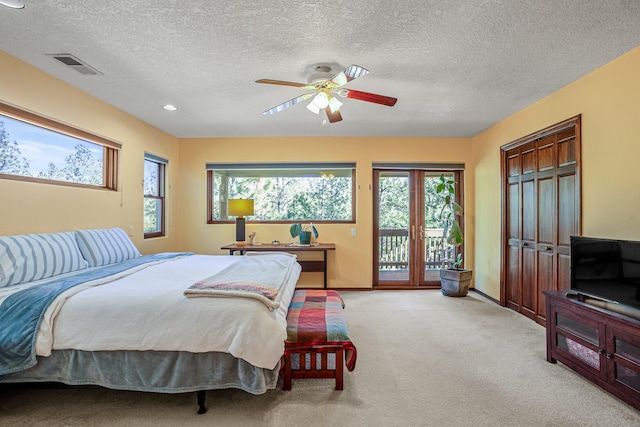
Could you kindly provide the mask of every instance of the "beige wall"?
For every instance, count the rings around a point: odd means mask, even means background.
[[[472,139],[404,138],[288,138],[193,139],[177,140],[138,120],[0,51],[0,101],[17,106],[123,143],[120,176],[121,187],[118,192],[99,191],[4,180],[0,180],[0,235],[117,226],[134,228],[133,240],[144,253],[172,250],[190,250],[201,253],[222,253],[219,247],[234,240],[234,225],[209,225],[205,223],[206,183],[204,165],[206,161],[357,161],[357,224],[320,226],[320,241],[336,242],[337,250],[329,259],[333,266],[329,276],[331,287],[370,287],[372,278],[372,223],[371,164],[375,161],[395,161],[464,162],[466,166],[466,265],[474,270],[475,287],[493,297],[499,298],[500,222],[500,146],[527,134],[582,113],[582,139],[583,231],[585,235],[640,239],[639,216],[640,196],[633,178],[640,147],[640,47],[499,123]],[[169,225],[167,238],[145,242],[142,238],[142,157],[145,150],[169,159]],[[286,225],[250,225],[248,231],[256,231],[261,241],[290,240]],[[355,226],[358,236],[350,236]]]
[[[356,224],[319,224],[319,241],[336,243],[336,251],[328,257],[331,268],[329,275],[329,286],[339,288],[370,288],[372,283],[373,214],[372,175],[372,162],[381,161],[414,162],[464,162],[469,170],[473,169],[469,139],[403,138],[373,138],[357,137],[329,138],[316,137],[312,138],[238,138],[184,139],[180,141],[180,174],[177,191],[180,208],[179,234],[181,250],[190,250],[201,253],[222,254],[220,247],[235,240],[235,225],[206,224],[206,162],[315,161],[355,161],[357,165]],[[283,242],[293,241],[285,224],[247,224],[247,234],[255,230],[261,242],[270,242],[277,239]],[[469,213],[473,210],[473,173],[468,173],[465,185],[467,189],[465,204]],[[473,226],[471,213],[466,219],[467,244],[469,248],[473,248]],[[473,267],[473,251],[467,251],[466,264]],[[351,228],[356,228],[357,236],[351,237]]]
[[[0,235],[64,231],[85,228],[121,227],[127,231],[133,226],[132,239],[142,253],[149,253],[172,250],[176,245],[175,223],[177,219],[177,205],[170,202],[168,237],[144,242],[142,228],[143,221],[142,206],[143,154],[147,151],[169,159],[169,184],[173,183],[179,172],[178,144],[176,139],[107,104],[92,97],[52,77],[5,53],[0,51],[0,101],[96,134],[121,143],[119,179],[119,188],[117,192],[0,179]],[[174,194],[170,189],[169,198],[173,198]]]
[[[640,47],[628,53],[501,122],[473,138],[473,156],[475,160],[475,273],[475,288],[498,299],[500,295],[500,153],[499,146],[578,114],[582,114],[582,215],[583,235],[640,240],[640,195],[635,174],[640,153]]]

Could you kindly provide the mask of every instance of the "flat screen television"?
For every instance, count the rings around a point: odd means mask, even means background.
[[[631,307],[640,310],[640,242],[633,241],[575,236],[571,236],[571,288],[574,292],[590,297]]]

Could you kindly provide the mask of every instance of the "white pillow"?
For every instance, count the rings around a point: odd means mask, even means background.
[[[47,278],[73,271],[87,268],[88,264],[80,252],[73,232],[49,234],[33,234],[13,236],[0,236],[0,287],[33,281]]]
[[[90,267],[94,267],[116,263],[141,256],[141,254],[127,235],[121,228],[113,228],[109,229],[76,230],[76,239],[81,252],[84,257],[87,261]]]

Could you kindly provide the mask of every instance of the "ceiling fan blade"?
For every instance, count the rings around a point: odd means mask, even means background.
[[[272,115],[277,113],[298,103],[307,99],[308,99],[315,94],[304,94],[297,97],[289,100],[283,103],[263,112],[264,115]]]
[[[342,118],[341,114],[339,110],[332,111],[330,107],[328,105],[325,109],[326,114],[328,119],[330,123],[333,123],[338,122],[342,120]]]
[[[346,69],[335,76],[328,81],[333,83],[333,89],[341,86],[353,80],[358,77],[365,75],[370,72],[368,70],[362,67],[355,65],[351,65]]]
[[[256,81],[256,83],[271,84],[276,85],[289,86],[309,89],[314,90],[315,88],[316,87],[312,86],[302,83],[300,83],[284,81],[268,79],[261,79]]]
[[[388,106],[393,106],[397,103],[397,98],[390,97],[371,93],[365,92],[349,89],[343,89],[337,92],[340,95],[349,98],[370,102]]]

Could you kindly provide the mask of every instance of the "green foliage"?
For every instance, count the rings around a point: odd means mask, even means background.
[[[86,145],[78,144],[73,148],[76,150],[65,158],[65,165],[61,168],[52,162],[48,164],[47,170],[38,172],[36,177],[40,178],[86,184],[99,185],[103,185],[103,174],[102,159],[96,157]],[[29,170],[30,166],[29,160],[22,156],[19,143],[16,141],[11,142],[9,138],[9,134],[6,130],[3,122],[0,119],[0,173],[10,174],[24,176],[33,176]]]
[[[9,134],[4,127],[4,123],[0,120],[0,173],[7,174],[11,174],[25,176],[30,176],[29,171],[29,162],[26,158],[22,157],[17,141],[10,142],[9,138]]]
[[[440,174],[438,185],[437,184],[436,192],[440,197],[441,202],[440,215],[442,221],[443,233],[443,237],[445,241],[454,246],[458,246],[462,244],[464,240],[463,232],[456,217],[461,215],[463,210],[459,204],[455,202],[455,180],[451,177],[445,177],[444,174]],[[462,256],[458,253],[457,260],[452,263],[452,267],[459,269],[462,264]]]
[[[302,224],[300,223],[295,223],[297,224],[292,224],[290,228],[290,233],[293,238],[299,236],[301,232],[311,230],[313,233],[316,239],[318,238],[319,234],[317,228],[311,223],[307,226],[303,228]]]
[[[247,177],[223,176],[214,172],[213,183],[213,217],[219,219],[226,219],[226,200],[240,198],[253,199],[255,214],[251,218],[255,220],[268,221],[296,220],[301,221],[326,220],[350,220],[352,209],[352,191],[350,178],[342,177]]]
[[[409,225],[410,200],[409,197],[409,181],[407,176],[381,176],[379,180],[379,228],[384,229],[408,229]]]
[[[381,176],[379,180],[379,228],[384,229],[407,229],[409,226],[410,201],[409,196],[409,181],[408,176]],[[435,229],[441,227],[440,207],[440,198],[436,191],[437,186],[439,182],[439,177],[435,176],[425,176],[424,183],[424,224],[425,228]]]
[[[454,262],[451,263],[450,268],[457,269],[455,270],[459,270],[462,268],[463,260],[461,252],[460,254],[459,252]]]
[[[49,163],[47,171],[41,171],[37,176],[41,178],[96,185],[102,185],[102,162],[96,158],[87,147],[81,144],[78,144],[74,147],[76,151],[65,158],[65,165],[62,169],[58,168],[54,163]]]

